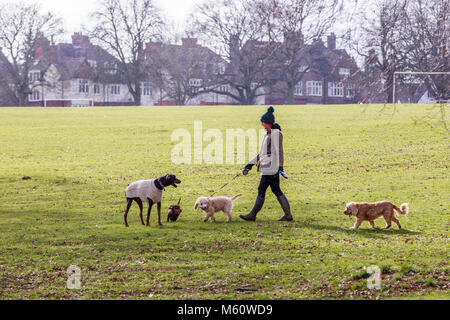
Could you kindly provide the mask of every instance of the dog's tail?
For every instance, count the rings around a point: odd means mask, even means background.
[[[407,215],[409,214],[409,204],[407,203],[403,203],[400,207],[399,209],[397,206],[394,206],[394,209],[401,214],[406,216]]]
[[[244,196],[241,194],[239,194],[231,198],[231,201],[234,201]]]

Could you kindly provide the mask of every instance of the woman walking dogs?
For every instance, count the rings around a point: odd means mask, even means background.
[[[264,203],[267,188],[270,186],[273,193],[274,193],[284,212],[284,216],[278,221],[292,221],[293,219],[290,209],[289,201],[280,189],[280,177],[279,173],[283,171],[284,160],[283,139],[280,126],[275,122],[274,109],[271,105],[266,112],[262,115],[261,120],[262,125],[267,131],[262,144],[259,154],[246,165],[243,171],[243,175],[247,175],[254,165],[257,164],[258,171],[262,173],[262,177],[258,189],[258,194],[253,208],[249,214],[239,216],[246,221],[255,221],[258,213],[261,209]]]

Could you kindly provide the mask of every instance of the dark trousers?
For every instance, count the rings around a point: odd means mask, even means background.
[[[267,188],[270,186],[271,189],[277,198],[283,195],[283,193],[280,188],[280,178],[279,174],[274,174],[276,175],[262,175],[262,176],[258,189],[258,196],[264,198],[265,198]]]

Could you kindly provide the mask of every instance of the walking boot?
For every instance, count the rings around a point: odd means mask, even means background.
[[[265,199],[265,198],[258,196],[257,197],[254,206],[250,213],[246,215],[240,215],[240,218],[247,221],[256,221],[256,216],[261,209],[264,203]]]
[[[277,198],[277,199],[281,206],[284,212],[284,216],[280,219],[277,221],[293,221],[293,217],[291,213],[289,202],[285,195],[283,193],[283,195]]]

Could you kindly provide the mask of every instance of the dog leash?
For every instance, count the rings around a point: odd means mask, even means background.
[[[233,179],[225,184],[212,194],[211,195],[209,198],[213,197],[216,194],[227,186],[241,175],[239,172]]]
[[[297,180],[293,178],[288,176],[285,172],[281,171],[280,170],[280,175],[287,180],[290,180],[296,183],[304,186],[308,188],[309,189],[327,196],[329,195],[316,189],[303,182]]]

